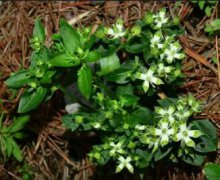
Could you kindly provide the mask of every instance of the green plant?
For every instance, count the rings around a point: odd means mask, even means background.
[[[22,155],[22,153],[16,141],[16,139],[23,139],[25,136],[24,132],[22,132],[23,129],[26,124],[29,120],[29,116],[21,116],[17,118],[14,118],[13,123],[9,125],[4,125],[3,122],[4,115],[2,112],[0,120],[0,150],[3,160],[4,161],[8,160],[12,155],[17,161],[21,162],[23,158]]]
[[[89,27],[74,29],[64,20],[60,20],[60,33],[52,35],[53,43],[49,48],[44,45],[45,37],[43,26],[37,18],[31,42],[33,50],[29,69],[16,72],[4,82],[11,88],[17,89],[23,87],[25,91],[20,100],[18,108],[18,113],[26,113],[35,108],[42,102],[50,99],[54,91],[59,89],[66,93],[65,86],[76,83],[82,98],[75,96],[78,102],[82,104],[82,108],[76,113],[63,116],[63,126],[72,131],[93,131],[100,137],[101,143],[94,146],[88,157],[95,163],[101,165],[114,161],[117,165],[116,173],[126,168],[132,173],[136,170],[151,166],[161,159],[175,162],[180,161],[195,165],[203,163],[206,152],[216,151],[217,140],[215,128],[208,120],[201,120],[193,121],[191,116],[201,111],[200,103],[191,95],[178,98],[175,91],[175,86],[182,83],[184,77],[181,71],[181,61],[185,56],[176,37],[183,32],[180,28],[178,18],[171,22],[166,14],[167,10],[163,9],[154,14],[149,12],[131,28],[125,28],[122,20],[118,19],[112,27],[99,26],[95,32]],[[172,96],[173,98],[158,99],[157,94],[163,92]]]
[[[204,11],[207,17],[208,16],[209,17],[210,16],[213,9],[216,4],[216,1],[209,1],[195,0],[191,0],[191,2],[198,5],[201,10],[205,10]]]
[[[33,179],[32,173],[33,175],[33,173],[30,166],[29,167],[29,163],[28,165],[25,161],[24,163],[20,169],[19,170],[19,174],[20,172],[22,176],[22,180],[29,180]]]
[[[217,34],[219,34],[220,30],[220,19],[216,19],[212,21],[208,24],[206,26],[204,30],[206,30],[204,31],[210,34],[208,35],[212,35],[216,33]]]
[[[203,170],[205,175],[207,179],[208,180],[218,180],[220,176],[220,164],[209,163],[205,165],[204,170]]]

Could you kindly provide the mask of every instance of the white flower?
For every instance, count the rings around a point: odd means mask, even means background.
[[[159,63],[158,65],[157,72],[160,76],[161,77],[167,77],[167,74],[171,73],[171,72],[173,69],[173,67],[169,66],[164,66],[164,64],[163,63]]]
[[[96,122],[92,124],[95,129],[99,129],[101,126],[102,125],[98,122]]]
[[[144,125],[137,124],[135,127],[135,129],[142,131],[146,129],[146,126]]]
[[[156,34],[151,38],[150,43],[151,41],[151,47],[154,47],[158,45],[161,40],[160,36],[157,34]]]
[[[159,136],[160,138],[160,143],[162,147],[168,144],[169,142],[170,136],[174,134],[175,133],[175,129],[174,128],[169,126],[169,123],[165,121],[161,121],[160,124],[160,128],[155,128],[153,132],[153,135]]]
[[[158,49],[162,49],[164,46],[163,42],[162,44],[161,41],[163,36],[161,31],[157,31],[151,39],[150,42],[151,42],[151,46],[152,48],[156,48],[157,46]]]
[[[184,58],[184,54],[180,52],[180,48],[178,44],[177,46],[177,43],[171,43],[169,46],[169,48],[165,49],[164,53],[161,54],[160,57],[162,59],[166,58],[167,63],[171,63],[175,61],[175,59],[182,59]]]
[[[143,84],[143,88],[144,92],[147,92],[149,88],[149,86],[151,83],[154,88],[154,84],[158,85],[163,84],[162,80],[159,78],[154,76],[154,72],[153,69],[150,68],[146,73],[137,73],[137,79],[139,79],[144,80]]]
[[[189,118],[192,114],[192,112],[184,107],[184,106],[180,104],[178,105],[177,106],[177,112],[175,113],[176,117],[180,120],[185,120]]]
[[[119,164],[116,169],[116,173],[121,171],[122,169],[126,167],[129,171],[129,172],[133,173],[134,171],[134,169],[130,162],[133,160],[128,156],[126,159],[122,156],[121,156],[117,159],[119,160]]]
[[[124,29],[122,22],[116,22],[116,24],[112,27],[114,28],[108,28],[107,33],[107,35],[109,35],[113,37],[113,39],[115,39],[125,36],[126,32]]]
[[[149,148],[152,148],[153,146],[152,153],[153,153],[157,150],[160,144],[160,139],[156,138],[148,138],[146,142],[147,142],[148,145],[149,143]]]
[[[195,143],[191,138],[191,137],[196,138],[197,138],[202,135],[201,131],[197,130],[190,130],[189,127],[187,127],[186,123],[182,123],[182,125],[181,123],[179,127],[179,131],[178,133],[174,135],[173,139],[177,142],[178,141],[184,142],[187,146],[191,147],[195,147]]]
[[[119,141],[116,145],[114,142],[111,142],[110,145],[112,148],[110,151],[110,155],[113,156],[115,156],[117,152],[118,153],[123,154],[124,152],[123,148],[122,150],[122,144],[124,143],[120,142]]]
[[[157,29],[161,28],[163,24],[167,23],[168,22],[168,18],[165,17],[165,13],[167,13],[163,10],[161,10],[158,14],[153,16],[155,24],[156,24],[155,27]]]
[[[175,109],[176,111],[175,106],[171,105],[167,108],[165,109],[164,109],[160,107],[156,107],[155,110],[156,113],[160,115],[158,116],[169,121],[170,124],[173,124],[175,120],[174,115]]]

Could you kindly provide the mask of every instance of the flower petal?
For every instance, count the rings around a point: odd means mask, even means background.
[[[160,143],[162,147],[168,144],[169,140],[169,139],[168,135],[164,134],[166,135],[162,135],[161,138],[161,143]]]
[[[120,172],[124,167],[122,163],[121,163],[117,166],[116,171],[116,173]]]
[[[194,142],[191,138],[187,137],[185,137],[184,140],[187,146],[195,148],[193,147],[195,147],[195,143]]]
[[[156,77],[152,77],[151,80],[151,82],[157,85],[163,84],[163,81],[160,79]]]
[[[182,133],[178,133],[174,135],[173,138],[174,141],[177,142],[181,140],[183,138]]]
[[[188,133],[189,137],[192,137],[197,138],[203,135],[203,133],[201,131],[197,130],[189,130]]]
[[[129,163],[127,164],[126,165],[126,166],[129,171],[129,172],[133,173],[134,171],[134,170],[133,166]]]
[[[145,93],[148,91],[149,87],[149,81],[145,80],[143,84],[143,89]]]

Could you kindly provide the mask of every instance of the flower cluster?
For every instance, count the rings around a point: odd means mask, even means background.
[[[191,95],[188,96],[179,98],[180,99],[166,99],[160,101],[161,106],[155,107],[155,113],[154,121],[157,121],[157,124],[153,125],[140,123],[134,118],[132,120],[135,125],[127,123],[127,127],[123,127],[120,131],[126,131],[130,130],[130,134],[119,136],[109,137],[104,140],[105,144],[97,145],[89,155],[92,161],[99,163],[103,163],[112,159],[117,162],[116,172],[120,172],[121,170],[125,168],[132,172],[134,171],[134,166],[139,166],[141,155],[135,152],[134,149],[147,149],[149,153],[154,153],[158,152],[162,148],[169,147],[169,143],[170,144],[180,143],[180,148],[178,151],[189,148],[195,148],[195,140],[202,136],[204,134],[199,130],[194,128],[189,121],[189,117],[194,113],[200,112],[200,105],[198,101]],[[123,120],[128,122],[129,117],[125,117]],[[178,115],[183,114],[183,117]]]

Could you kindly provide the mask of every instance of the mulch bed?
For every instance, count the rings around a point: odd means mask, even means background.
[[[0,98],[2,102],[0,105],[0,111],[7,111],[6,123],[10,123],[12,115],[16,115],[16,110],[22,90],[15,92],[9,91],[3,82],[7,79],[11,72],[17,71],[22,66],[28,68],[31,51],[29,44],[29,40],[31,39],[34,22],[37,16],[41,18],[46,29],[47,35],[46,43],[50,44],[50,36],[58,30],[59,19],[64,16],[74,27],[103,24],[108,25],[113,24],[118,16],[122,17],[126,26],[132,25],[136,20],[141,18],[147,10],[155,11],[162,7],[166,7],[170,13],[171,17],[178,16],[186,33],[179,38],[187,56],[183,63],[182,69],[186,77],[185,84],[178,88],[179,93],[185,93],[192,92],[196,98],[204,102],[205,110],[197,117],[210,119],[215,125],[219,135],[220,129],[220,70],[218,65],[213,64],[211,58],[217,56],[220,43],[219,37],[209,38],[204,31],[205,24],[209,22],[217,16],[217,7],[214,8],[211,17],[207,17],[203,11],[188,2],[177,2],[179,3],[165,2],[161,3],[152,1],[145,3],[138,1],[126,1],[122,2],[112,1],[104,3],[100,1],[92,2],[87,1],[57,2],[40,2],[36,1],[18,2],[3,2],[0,7]],[[99,169],[90,163],[86,155],[96,139],[87,138],[87,135],[82,136],[69,134],[62,126],[61,119],[62,115],[66,114],[63,94],[58,91],[48,103],[43,105],[33,112],[31,122],[28,126],[28,132],[30,136],[22,145],[25,159],[33,175],[34,179],[39,180],[46,179],[50,180],[57,179],[138,179],[138,177],[131,176],[125,173],[118,175],[114,175],[112,170],[110,170],[111,166],[107,166],[102,169]],[[201,169],[182,165],[177,165],[181,171],[177,171],[173,166],[164,171],[163,164],[158,164],[154,170],[147,170],[145,175],[146,179],[204,179]],[[19,173],[20,165],[10,160],[8,163],[0,165],[0,179],[20,179],[22,173]],[[209,157],[211,161],[219,162],[219,157],[220,150]]]

